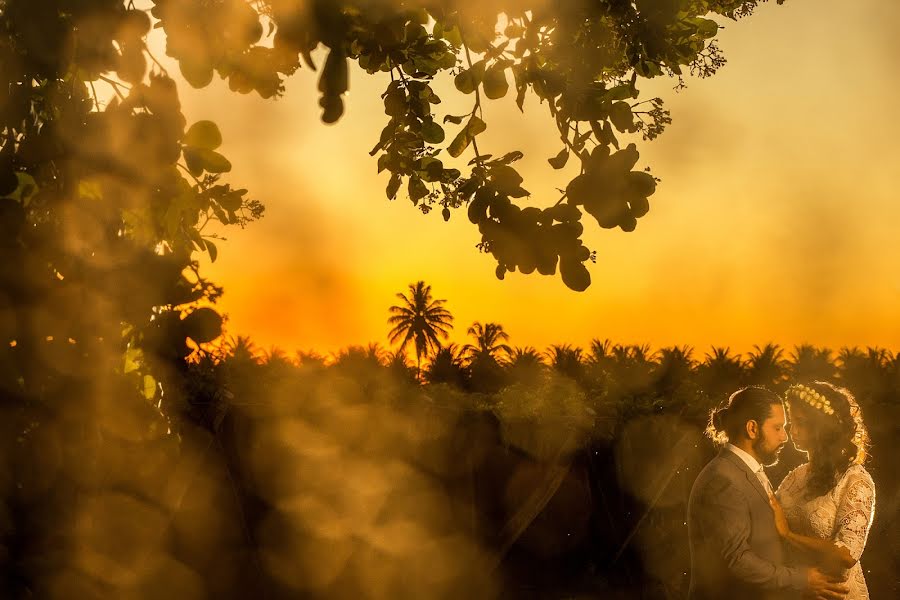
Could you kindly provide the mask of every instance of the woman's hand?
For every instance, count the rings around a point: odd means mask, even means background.
[[[783,538],[787,538],[792,534],[783,509],[778,501],[773,494],[769,493],[769,502],[774,514],[775,525],[778,532]]]

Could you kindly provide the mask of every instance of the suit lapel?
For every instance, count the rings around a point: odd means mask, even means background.
[[[769,503],[768,495],[763,485],[757,476],[747,465],[744,461],[733,452],[726,448],[721,451],[720,455],[729,460],[739,468],[744,474],[750,484],[757,492],[765,502],[768,507]]]

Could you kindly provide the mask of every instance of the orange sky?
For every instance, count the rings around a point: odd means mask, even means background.
[[[287,93],[278,102],[231,93],[219,80],[201,91],[182,85],[182,100],[189,123],[206,117],[219,123],[234,170],[227,180],[249,190],[268,207],[264,219],[244,230],[230,230],[216,262],[205,271],[227,291],[219,306],[229,317],[229,332],[248,334],[263,348],[335,350],[348,344],[386,343],[388,307],[409,283],[424,278],[457,318],[454,339],[461,341],[473,320],[502,322],[514,345],[587,344],[594,337],[654,345],[690,344],[702,355],[712,343],[745,352],[756,343],[900,346],[900,295],[897,186],[900,128],[893,112],[900,102],[900,80],[897,74],[899,6],[882,0],[789,0],[784,6],[765,5],[751,19],[727,23],[719,38],[729,63],[711,80],[690,80],[687,90],[674,94],[671,80],[654,81],[643,93],[663,95],[675,121],[658,141],[641,144],[641,166],[650,165],[662,182],[651,201],[651,211],[631,234],[591,227],[585,241],[599,253],[588,292],[570,292],[557,277],[511,274],[502,282],[495,279],[493,258],[477,252],[478,233],[460,210],[445,224],[437,211],[424,217],[403,196],[390,204],[383,195],[387,179],[368,154],[386,120],[379,97],[384,81],[353,72],[347,114],[336,126],[321,125],[314,73],[303,69],[287,81]],[[527,157],[518,164],[537,206],[553,202],[571,174],[554,172],[545,161],[561,149],[546,108],[529,96],[524,117],[509,98],[486,104],[487,132],[478,140],[482,152],[524,151]],[[472,101],[446,92],[441,107],[452,113]]]

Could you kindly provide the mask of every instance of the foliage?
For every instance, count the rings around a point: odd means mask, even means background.
[[[183,75],[195,88],[209,85],[215,71],[237,92],[257,91],[264,99],[284,92],[283,80],[303,65],[316,69],[312,52],[323,46],[326,52],[318,83],[323,122],[332,123],[342,118],[352,63],[368,74],[389,73],[391,79],[382,96],[388,121],[370,154],[378,156],[378,170],[390,173],[386,194],[392,200],[404,185],[412,203],[426,213],[438,205],[446,221],[453,210],[467,205],[468,218],[483,235],[479,247],[495,257],[499,279],[509,272],[560,274],[566,286],[584,291],[591,281],[585,262],[596,257],[582,242],[584,211],[602,227],[632,231],[649,209],[648,197],[654,193],[658,181],[646,171],[634,170],[639,158],[636,146],[622,140],[637,133],[647,141],[659,135],[671,120],[660,98],[640,100],[639,82],[662,75],[675,77],[682,86],[685,72],[709,77],[725,62],[714,40],[720,28],[715,19],[748,16],[762,0],[640,0],[636,2],[572,0],[553,3],[521,0],[463,3],[447,0],[417,0],[401,3],[389,0],[270,0],[249,4],[243,0],[157,0],[152,12],[167,35],[167,53],[178,61]],[[497,100],[514,91],[520,111],[531,94],[545,105],[557,128],[562,149],[548,161],[554,169],[562,169],[573,155],[580,168],[556,203],[546,208],[522,204],[531,198],[513,164],[524,156],[519,150],[482,154],[476,139],[488,127],[482,100]],[[473,96],[472,111],[463,115],[440,114],[434,82],[451,78],[458,93]],[[463,170],[453,161],[471,148],[473,157]]]
[[[391,314],[387,322],[393,327],[388,335],[391,344],[400,342],[400,349],[404,350],[411,341],[414,345],[417,361],[420,365],[422,358],[436,351],[441,345],[440,339],[447,337],[452,326],[452,315],[444,306],[445,300],[433,299],[430,286],[421,281],[409,285],[409,296],[399,292],[397,296],[401,301],[400,305],[391,306],[389,310]]]

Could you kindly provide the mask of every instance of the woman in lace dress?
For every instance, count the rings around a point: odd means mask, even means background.
[[[860,410],[853,396],[845,389],[823,382],[815,382],[810,384],[790,386],[785,396],[789,414],[791,439],[796,448],[806,453],[809,460],[788,474],[771,500],[779,533],[784,537],[797,564],[815,566],[841,578],[847,578],[849,600],[867,600],[869,596],[860,561],[874,514],[875,492],[873,481],[864,466],[868,438]]]

